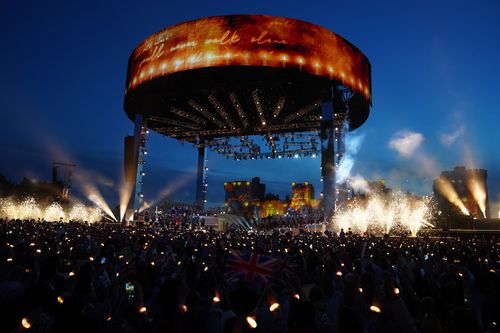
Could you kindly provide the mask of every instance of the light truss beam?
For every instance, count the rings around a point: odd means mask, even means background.
[[[235,125],[234,124],[229,117],[226,111],[221,105],[214,95],[210,95],[209,94],[208,99],[217,111],[222,118],[231,129],[235,129]]]
[[[274,136],[269,132],[266,138],[270,145],[271,151],[272,153],[276,153],[277,152],[277,148],[276,143],[274,140]]]
[[[222,128],[226,128],[226,125],[219,120],[212,114],[199,104],[195,101],[191,99],[191,100],[188,101],[188,104],[208,119],[210,120],[219,127]]]
[[[263,108],[258,95],[258,89],[254,89],[256,90],[252,91],[252,96],[254,103],[256,107],[257,113],[260,120],[260,123],[262,126],[266,126],[267,122],[265,117]]]
[[[197,124],[206,125],[206,121],[203,119],[194,115],[181,110],[174,107],[170,107],[170,112],[176,115],[186,119],[191,120]]]
[[[175,120],[163,117],[149,116],[149,118],[147,119],[157,122],[178,126],[195,130],[199,130],[201,128],[196,125],[191,123]]]
[[[316,110],[317,109],[321,106],[322,102],[321,100],[317,100],[314,102],[306,106],[291,114],[284,118],[284,123],[288,123],[307,114],[312,111]]]
[[[285,102],[285,97],[281,96],[278,101],[276,106],[273,112],[273,118],[277,118],[282,110]]]
[[[183,131],[182,133],[172,132],[171,134],[167,131],[163,132],[164,135],[168,135],[174,138],[178,138],[184,136],[199,136],[208,137],[227,136],[231,136],[242,135],[243,132],[247,135],[254,135],[265,134],[269,131],[271,132],[275,132],[291,130],[296,130],[312,132],[318,131],[319,122],[312,122],[308,123],[293,123],[287,124],[271,125],[265,128],[266,132],[262,127],[253,127],[244,131],[241,129],[237,128],[234,130],[225,128],[219,129],[204,130],[192,131]]]
[[[244,127],[245,128],[249,127],[249,123],[243,110],[240,103],[239,102],[235,93],[232,93],[228,95],[232,103],[235,108],[240,119]]]
[[[309,148],[307,149],[299,149],[280,152],[277,153],[267,152],[257,154],[249,153],[245,153],[235,152],[230,154],[226,154],[225,156],[234,158],[236,160],[254,159],[285,158],[311,157],[318,157],[319,150],[315,148]]]

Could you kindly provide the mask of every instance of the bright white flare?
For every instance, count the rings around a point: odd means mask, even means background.
[[[474,199],[478,205],[484,217],[486,218],[486,205],[487,197],[484,184],[481,184],[480,180],[475,176],[472,177],[468,179],[466,184]]]
[[[78,204],[73,205],[69,211],[68,219],[73,221],[94,223],[100,220],[102,216],[102,211],[97,207],[87,207],[80,203],[76,203]]]
[[[130,201],[133,188],[133,184],[130,182],[125,181],[127,180],[123,180],[120,185],[119,190],[119,202],[120,200],[119,206],[120,222],[124,219],[129,202]]]
[[[367,231],[377,233],[388,233],[393,230],[402,231],[409,231],[414,237],[420,229],[425,226],[433,226],[429,221],[431,216],[430,199],[426,197],[422,199],[411,196],[398,192],[391,196],[373,195],[364,203],[354,201],[351,206],[337,213],[332,219],[333,229],[338,232],[341,228],[345,231],[350,230],[356,233],[363,233]]]
[[[0,218],[28,220],[42,220],[53,222],[62,221],[66,222],[71,220],[74,221],[87,222],[92,223],[100,221],[102,217],[102,211],[96,207],[87,207],[79,203],[73,205],[64,209],[59,203],[53,202],[44,208],[32,197],[30,197],[18,202],[10,198],[0,198]]]
[[[107,186],[113,183],[111,183],[106,180],[106,178],[102,177],[97,174],[91,174],[85,171],[80,172],[75,174],[75,180],[87,198],[108,215],[112,220],[116,221],[116,218],[107,203],[104,199],[99,190],[95,184],[96,179],[100,182]]]
[[[64,220],[66,216],[66,215],[61,205],[57,202],[54,202],[48,206],[45,210],[44,215],[44,219],[47,221],[55,222],[56,221]]]
[[[459,208],[463,215],[471,215],[463,203],[460,199],[456,191],[450,181],[445,178],[440,178],[436,183],[437,189],[449,202],[453,204],[458,208]]]
[[[16,219],[31,220],[31,219],[36,220],[43,218],[43,213],[38,204],[33,197],[28,198],[20,202],[16,202],[10,199],[4,198],[0,200],[0,216],[6,218]]]
[[[100,193],[97,189],[97,188],[92,187],[91,191],[88,195],[88,199],[91,201],[98,207],[108,215],[112,220],[116,221],[116,218],[112,212],[110,208]],[[94,191],[96,192],[91,192]]]

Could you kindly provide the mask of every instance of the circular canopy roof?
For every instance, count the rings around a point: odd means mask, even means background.
[[[338,93],[337,109],[348,111],[350,130],[358,127],[367,119],[371,102],[371,66],[365,55],[353,45],[338,35],[317,25],[294,19],[257,15],[231,15],[204,18],[179,24],[163,30],[149,37],[134,50],[129,60],[124,108],[130,119],[134,119],[137,113],[148,117],[148,127],[166,135],[184,140],[193,141],[198,137],[215,137],[293,131],[305,131],[318,129],[322,103],[332,99],[332,85]]]

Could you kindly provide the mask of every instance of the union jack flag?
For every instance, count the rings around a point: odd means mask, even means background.
[[[278,261],[272,257],[261,255],[255,253],[249,254],[243,254],[238,251],[232,250],[228,257],[226,264],[225,276],[228,282],[234,282],[241,279],[245,279],[250,282],[255,281],[266,285],[276,273],[276,265]]]
[[[277,269],[276,270],[278,275],[282,274],[288,279],[292,277],[296,274],[296,272],[299,267],[298,263],[294,260],[295,258],[291,256],[287,256],[280,259],[277,265]]]

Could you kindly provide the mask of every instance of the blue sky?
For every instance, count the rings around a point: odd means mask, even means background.
[[[297,18],[321,25],[341,35],[360,48],[372,63],[373,106],[369,120],[355,134],[365,137],[351,172],[369,179],[385,178],[390,186],[423,193],[431,193],[432,172],[423,172],[422,156],[439,171],[466,164],[488,169],[491,203],[500,202],[499,98],[500,93],[500,2],[493,0],[473,1],[262,1],[166,1],[141,3],[134,1],[23,1],[5,0],[0,3],[1,69],[0,79],[1,145],[0,173],[17,182],[24,175],[39,179],[50,179],[50,162],[63,157],[77,163],[79,167],[117,182],[121,174],[123,154],[123,137],[132,132],[132,124],[123,113],[123,95],[128,56],[134,47],[154,32],[183,21],[207,16],[240,13],[257,13]],[[212,154],[208,156],[209,203],[220,203],[223,199],[222,181],[260,176],[270,190],[283,196],[290,192],[290,181],[311,181],[320,192],[319,159],[234,162]],[[174,186],[173,198],[190,201],[194,198],[194,173],[196,165],[196,150],[189,146],[154,134],[150,136],[145,198],[155,198],[162,189]],[[408,158],[401,157],[387,145],[394,134],[402,130],[420,133],[423,139],[419,148]],[[116,191],[111,187],[101,187],[111,206],[116,204]],[[440,143],[440,136],[459,132],[455,141],[448,147]]]

